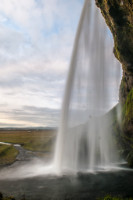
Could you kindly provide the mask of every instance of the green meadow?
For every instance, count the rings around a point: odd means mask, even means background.
[[[22,145],[23,148],[27,150],[36,152],[36,155],[40,156],[49,154],[52,152],[52,148],[54,144],[56,133],[56,131],[52,130],[0,130],[0,142],[2,142],[14,144],[18,144]],[[9,164],[15,161],[16,157],[18,154],[18,150],[12,145],[8,145],[0,144],[0,165],[7,164]]]

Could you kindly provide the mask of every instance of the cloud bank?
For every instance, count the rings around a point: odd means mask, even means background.
[[[74,0],[70,1],[60,0],[16,0],[4,0],[0,5],[0,81],[0,92],[1,96],[0,103],[0,127],[7,126],[43,126],[52,125],[57,123],[59,116],[59,110],[61,105],[65,82],[69,64],[76,29],[83,4],[83,0]],[[33,109],[31,113],[31,108]]]

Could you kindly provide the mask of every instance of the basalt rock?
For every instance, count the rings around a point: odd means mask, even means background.
[[[121,128],[119,128],[119,140],[122,145],[123,150],[123,154],[124,154],[129,164],[129,165],[133,167],[133,0],[94,0],[96,1],[96,5],[101,9],[101,12],[105,19],[107,24],[111,31],[114,39],[114,53],[117,59],[121,62],[123,71],[123,77],[121,82],[120,91],[120,102],[122,106],[122,111]]]

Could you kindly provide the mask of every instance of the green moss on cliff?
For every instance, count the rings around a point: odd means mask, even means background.
[[[127,160],[130,167],[133,167],[133,130],[132,132],[133,128],[133,88],[129,93],[127,97],[126,101],[123,107],[122,116],[122,121],[123,133],[122,135],[123,139],[124,149],[127,153],[126,160]]]
[[[128,124],[132,124],[133,120],[133,87],[132,89],[129,93],[126,99],[126,102],[123,108],[123,123],[124,127],[126,127],[130,125]]]

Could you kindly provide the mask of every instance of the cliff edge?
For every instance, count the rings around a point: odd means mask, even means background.
[[[120,127],[116,126],[117,128],[118,135],[119,141],[122,147],[123,154],[128,162],[129,166],[133,167],[133,1],[131,0],[94,0],[96,1],[96,5],[100,8],[103,16],[104,16],[105,20],[113,35],[114,41],[114,53],[117,59],[121,62],[123,71],[123,75],[120,88],[120,101],[122,108],[122,116],[121,123]]]

